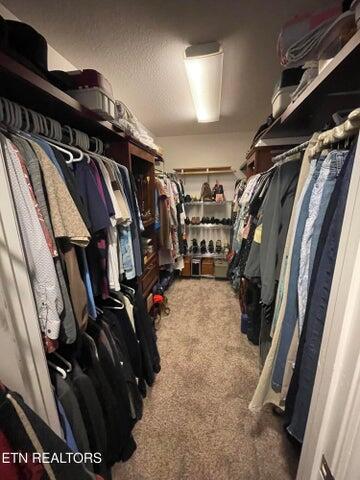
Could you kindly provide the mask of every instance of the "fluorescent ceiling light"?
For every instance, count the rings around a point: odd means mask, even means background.
[[[220,114],[223,61],[223,53],[221,47],[217,42],[207,44],[190,46],[185,51],[185,65],[198,122],[214,122],[219,120]]]

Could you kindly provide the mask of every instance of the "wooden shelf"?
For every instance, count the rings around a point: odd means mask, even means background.
[[[194,168],[174,169],[175,172],[179,175],[200,175],[221,174],[234,174],[236,171],[230,167],[226,167],[198,167]]]
[[[95,112],[91,111],[65,92],[56,87],[47,80],[16,61],[5,53],[0,50],[0,82],[1,88],[0,95],[6,98],[52,118],[63,124],[67,124],[84,132],[91,136],[97,136],[105,142],[119,142],[130,143],[130,149],[135,151],[139,155],[153,161],[153,157],[160,157],[158,153],[130,136],[126,136],[120,127],[113,123],[105,120]]]
[[[26,107],[37,111],[58,121],[63,124],[68,124],[73,127],[81,130],[92,136],[98,136],[104,141],[123,141],[124,135],[119,126],[119,128],[109,122],[102,119],[99,115],[83,106],[76,100],[43,78],[17,62],[0,50],[0,73],[1,95]]]
[[[358,31],[326,67],[321,72],[296,100],[289,105],[285,111],[261,136],[258,140],[263,140],[271,138],[305,136],[311,135],[314,131],[323,129],[326,122],[331,121],[331,115],[340,110],[354,109],[360,105],[360,31]]]

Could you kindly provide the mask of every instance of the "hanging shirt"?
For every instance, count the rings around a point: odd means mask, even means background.
[[[77,189],[88,213],[90,224],[90,231],[93,233],[103,229],[107,229],[110,225],[110,218],[105,204],[100,195],[97,182],[92,171],[84,160],[73,164],[73,168]]]
[[[20,153],[10,141],[1,134],[2,152],[5,156],[12,188],[16,210],[23,241],[36,303],[41,330],[49,338],[53,340],[58,338],[60,329],[60,315],[63,310],[63,302],[52,256],[50,252],[27,184],[24,176],[20,161]]]
[[[36,199],[38,205],[47,228],[51,236],[52,242],[56,245],[45,194],[42,175],[39,163],[35,153],[26,139],[14,135],[10,138],[19,150],[26,164],[27,170],[30,176],[31,183]],[[64,343],[69,344],[73,343],[76,339],[77,334],[75,317],[72,305],[70,299],[67,285],[60,256],[55,256],[54,261],[60,287],[64,305],[64,309],[62,313],[62,320],[60,334],[60,338]]]

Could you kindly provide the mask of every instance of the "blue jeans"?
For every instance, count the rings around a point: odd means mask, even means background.
[[[323,191],[320,204],[320,208],[316,222],[313,229],[310,252],[310,267],[311,269],[309,279],[311,278],[311,273],[313,266],[321,230],[328,205],[338,177],[344,164],[348,151],[335,151],[331,153],[332,157],[328,175]]]
[[[122,260],[123,267],[127,281],[128,280],[135,278],[136,274],[134,260],[132,237],[130,226],[119,226],[118,229],[119,234],[118,236],[120,248],[120,253]]]
[[[301,243],[307,217],[312,190],[319,175],[322,163],[325,158],[321,157],[317,160],[313,160],[311,163],[309,174],[303,189],[302,200],[301,197],[297,206],[298,212],[298,219],[295,231],[288,287],[288,294],[285,308],[285,312],[281,330],[278,350],[274,366],[272,381],[272,386],[275,391],[281,391],[286,362],[288,353],[293,336],[297,321],[298,304],[297,299],[297,284],[299,272],[299,266]]]
[[[291,382],[287,397],[285,410],[286,416],[290,421],[288,428],[289,433],[301,442],[304,436],[310,405],[317,367],[332,281],[340,237],[355,154],[356,145],[354,145],[347,156],[343,168],[338,177],[325,214],[315,255],[309,291],[309,296],[302,333],[297,354],[295,370]]]
[[[348,151],[342,150],[333,150],[327,156],[322,164],[319,175],[312,192],[304,231],[301,243],[299,276],[297,285],[298,293],[298,325],[300,334],[302,329],[305,313],[308,295],[309,282],[311,277],[312,266],[311,257],[311,250],[313,242],[316,251],[318,238],[329,200],[337,179]],[[314,239],[314,229],[317,233]]]

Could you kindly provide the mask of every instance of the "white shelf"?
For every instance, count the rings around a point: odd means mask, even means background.
[[[219,228],[230,230],[232,227],[232,225],[214,224],[202,224],[198,225],[188,224],[187,227],[196,228],[215,229],[221,229]]]
[[[187,206],[187,205],[194,206],[200,206],[205,205],[205,206],[209,205],[214,206],[221,206],[229,204],[227,203],[232,203],[231,199],[223,202],[214,202],[216,201],[210,202],[204,202],[200,201],[196,202],[184,202],[184,205]]]
[[[226,255],[224,254],[218,254],[214,253],[214,254],[209,253],[203,254],[195,254],[189,253],[183,256],[186,256],[184,257],[197,258],[205,258],[222,259],[226,259]]]

